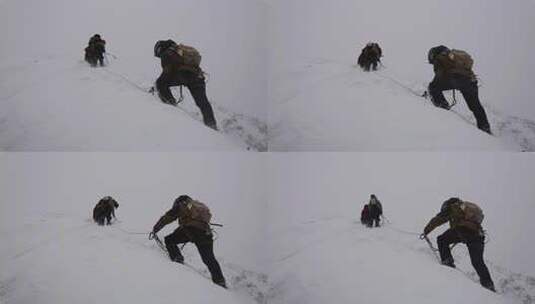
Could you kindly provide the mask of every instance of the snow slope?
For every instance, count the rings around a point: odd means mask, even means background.
[[[512,3],[499,0],[485,1],[425,1],[413,0],[396,3],[387,0],[373,1],[320,1],[291,0],[271,2],[269,36],[273,45],[281,45],[269,52],[270,149],[275,151],[324,150],[382,151],[459,150],[502,150],[535,151],[535,108],[533,104],[534,95],[531,88],[535,73],[532,67],[535,63],[529,51],[535,47],[534,30],[535,2],[523,0]],[[421,93],[433,76],[432,67],[426,62],[429,48],[441,44],[466,50],[475,58],[475,71],[480,79],[480,96],[497,139],[473,130],[473,116],[460,96],[454,113],[434,108],[414,93]],[[382,46],[384,55],[382,71],[368,74],[353,66],[361,49],[369,41],[376,41]]]
[[[77,1],[55,0],[45,2],[33,0],[13,1],[0,2],[0,33],[4,40],[0,47],[0,104],[3,110],[0,116],[0,148],[4,150],[164,151],[179,150],[266,150],[266,77],[264,40],[260,38],[263,34],[265,25],[265,9],[263,4],[255,1],[232,0],[218,1],[160,1],[156,3],[141,0],[127,1]],[[203,56],[202,68],[208,73],[207,94],[214,108],[221,132],[217,133],[198,123],[200,113],[186,89],[186,100],[180,106],[184,111],[161,104],[157,99],[146,93],[161,71],[159,60],[153,56],[153,47],[156,40],[169,38],[197,47]],[[99,32],[107,42],[109,67],[91,69],[81,59],[89,37]]]
[[[263,260],[264,252],[261,248],[263,223],[257,217],[265,208],[263,165],[260,154],[236,153],[183,153],[178,154],[26,153],[0,154],[0,235],[3,243],[0,249],[0,303],[96,303],[103,300],[115,303],[177,303],[265,303],[270,286],[267,276],[257,261]],[[213,221],[225,225],[218,229],[214,249],[230,287],[227,291],[212,283],[194,245],[189,244],[183,249],[188,267],[170,262],[153,241],[148,240],[147,234],[161,215],[170,208],[176,196],[186,193],[204,202],[212,209]],[[120,204],[116,213],[118,221],[111,226],[100,227],[91,221],[92,208],[103,195],[112,195]],[[174,222],[159,233],[162,238],[178,226]]]
[[[274,254],[270,259],[270,278],[275,284],[273,303],[521,303],[535,303],[535,270],[533,236],[535,225],[531,218],[535,211],[533,200],[535,193],[532,185],[535,169],[535,157],[531,155],[492,153],[357,153],[286,153],[272,156],[270,163],[270,200],[269,216],[272,220],[268,234],[268,243]],[[437,213],[443,201],[452,196],[457,196],[478,203],[485,213],[484,227],[488,234],[484,257],[500,294],[494,294],[480,287],[464,245],[457,245],[453,251],[459,271],[440,266],[436,257],[425,242],[417,239],[429,219]],[[382,201],[387,223],[381,229],[364,228],[359,221],[361,208],[373,192]],[[436,237],[447,228],[443,226],[432,232],[430,237],[436,245]]]

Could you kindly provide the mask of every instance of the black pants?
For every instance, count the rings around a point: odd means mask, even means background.
[[[449,229],[436,238],[441,259],[444,262],[453,262],[453,259],[449,245],[462,242],[467,245],[472,265],[479,276],[481,285],[485,287],[494,287],[494,285],[487,267],[485,264],[483,256],[484,248],[484,236],[478,235],[474,235],[473,233],[465,232],[459,229]]]
[[[196,104],[202,113],[204,124],[210,127],[216,127],[216,122],[211,104],[209,102],[206,93],[206,87],[204,78],[200,78],[192,73],[186,72],[182,72],[173,74],[167,73],[162,73],[156,81],[156,87],[160,98],[163,102],[168,103],[176,104],[176,100],[173,96],[170,90],[170,87],[183,85],[187,87],[191,94]]]
[[[102,208],[95,208],[93,212],[93,218],[98,225],[104,225],[106,220],[107,225],[109,225],[111,224],[112,216],[111,212]]]
[[[380,219],[379,215],[374,215],[376,216],[371,216],[368,222],[367,221],[367,226],[370,227],[374,227],[372,226],[379,227],[380,225]]]
[[[450,108],[443,94],[443,91],[455,89],[459,90],[462,94],[469,108],[475,116],[478,128],[490,134],[490,127],[486,113],[479,100],[477,81],[474,81],[468,77],[460,75],[451,75],[444,77],[435,77],[428,87],[432,101],[435,106],[447,109]]]
[[[97,57],[98,61],[100,65],[100,66],[104,66],[104,58],[103,54],[99,54]]]
[[[183,262],[184,259],[177,245],[182,243],[193,242],[196,246],[203,262],[207,267],[211,275],[213,283],[224,283],[225,281],[221,268],[213,252],[213,242],[212,235],[208,234],[204,231],[193,227],[180,227],[169,235],[165,237],[164,241],[171,260],[179,262]]]
[[[375,56],[368,56],[364,54],[362,54],[359,56],[358,63],[365,71],[370,71],[370,69],[376,71],[378,66],[379,60],[380,59]]]
[[[99,53],[91,52],[87,53],[86,51],[85,59],[92,67],[96,67],[98,63],[100,66],[104,66],[104,58],[103,53]]]

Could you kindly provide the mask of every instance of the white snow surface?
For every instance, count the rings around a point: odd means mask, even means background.
[[[56,0],[47,1],[29,0],[8,0],[0,2],[0,34],[3,40],[0,49],[0,149],[12,151],[147,151],[202,150],[266,150],[266,88],[267,84],[266,53],[264,39],[266,11],[263,2],[236,0],[210,1],[206,0],[164,1],[153,2],[141,0],[86,1]],[[221,132],[218,133],[203,126],[198,109],[185,88],[185,100],[179,105],[185,111],[163,104],[155,97],[144,93],[151,87],[161,71],[159,59],[153,56],[153,46],[158,39],[170,39],[196,47],[203,54],[202,68],[208,73],[207,94],[212,104]],[[83,60],[83,52],[89,37],[98,32],[107,42],[108,66],[104,68],[90,68]]]
[[[405,151],[454,150],[535,151],[535,110],[532,84],[535,77],[535,60],[530,52],[535,46],[535,2],[524,0],[510,2],[499,0],[406,1],[298,0],[280,1],[271,1],[269,36],[272,44],[278,46],[269,51],[270,151]],[[423,93],[433,76],[432,66],[427,63],[427,53],[430,48],[442,44],[453,48],[467,50],[475,60],[474,69],[480,80],[480,99],[487,113],[495,137],[491,137],[475,129],[475,121],[459,92],[457,106],[449,112],[433,107],[429,101],[417,96]],[[361,49],[370,41],[378,42],[383,50],[382,66],[378,72],[367,73],[354,66]],[[445,96],[451,101],[451,93],[445,91]]]
[[[0,303],[99,303],[103,301],[116,303],[265,303],[270,286],[266,275],[257,262],[263,259],[261,222],[258,216],[265,204],[263,164],[260,160],[261,154],[237,153],[183,153],[178,154],[80,153],[16,153],[0,154],[0,234],[2,242],[0,249]],[[189,243],[183,250],[188,267],[171,262],[147,236],[153,225],[171,206],[175,198],[182,194],[187,194],[207,204],[213,213],[213,221],[225,225],[217,230],[214,252],[220,263],[229,286],[226,290],[212,283],[209,274],[194,245]],[[99,199],[110,194],[121,204],[116,212],[118,221],[109,226],[98,226],[92,220],[92,209]],[[161,239],[178,227],[176,222],[165,227],[159,234]]]
[[[0,266],[0,303],[94,303],[104,298],[116,303],[172,303],[179,300],[191,303],[391,303],[400,301],[414,303],[535,303],[535,271],[533,239],[534,190],[535,155],[515,153],[303,153],[182,153],[13,153],[0,154]],[[499,293],[494,295],[479,286],[464,245],[457,245],[453,251],[458,270],[442,267],[427,245],[417,237],[429,219],[437,213],[442,202],[453,195],[478,203],[485,212],[484,226],[488,234],[485,257]],[[177,196],[184,193],[207,203],[214,215],[213,222],[221,223],[214,249],[230,287],[228,292],[213,284],[194,247],[190,243],[183,249],[189,267],[172,263],[146,235]],[[363,228],[359,222],[360,210],[371,192],[377,194],[383,205],[387,222],[379,229]],[[111,226],[99,227],[91,221],[91,212],[98,199],[109,194],[119,200],[118,221]],[[177,224],[171,224],[160,233],[160,238],[171,232]],[[432,242],[445,226],[431,233]]]
[[[535,157],[531,155],[492,153],[359,153],[285,153],[272,155],[270,167],[269,216],[272,220],[268,234],[268,243],[274,255],[270,258],[270,280],[274,282],[276,295],[271,303],[385,303],[535,303],[535,250],[532,233],[535,229],[533,219],[535,190],[532,185],[535,169]],[[460,244],[453,249],[457,270],[441,266],[427,244],[418,237],[429,220],[438,213],[442,202],[453,195],[481,205],[485,215],[483,225],[488,233],[484,256],[499,294],[494,294],[481,287],[469,259],[466,245]],[[360,224],[360,211],[372,192],[382,201],[386,222],[381,228],[368,229]],[[446,229],[445,225],[430,233],[430,238],[436,246],[436,237]]]

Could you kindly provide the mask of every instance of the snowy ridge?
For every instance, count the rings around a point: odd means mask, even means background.
[[[485,303],[532,304],[535,297],[535,270],[533,261],[534,249],[532,245],[534,224],[531,217],[535,209],[533,202],[535,192],[532,182],[535,170],[532,153],[501,153],[460,152],[456,153],[361,153],[355,158],[352,153],[292,153],[272,156],[276,159],[271,168],[270,216],[277,219],[276,224],[269,227],[268,242],[274,253],[270,260],[270,278],[276,288],[273,303],[352,303],[356,301],[375,304],[404,303]],[[457,270],[440,265],[437,255],[419,235],[431,218],[439,212],[442,202],[452,196],[476,203],[482,208],[485,216],[483,227],[487,232],[484,257],[499,294],[495,294],[481,287],[464,244],[455,245],[453,252]],[[386,219],[382,227],[370,229],[360,224],[360,211],[373,192],[382,203]],[[429,238],[436,248],[436,238],[449,228],[446,223],[430,233]]]
[[[143,150],[189,148],[193,146],[202,149],[242,149],[261,151],[267,150],[266,127],[260,120],[244,114],[238,114],[216,103],[212,103],[214,111],[222,132],[218,133],[205,127],[199,110],[184,89],[186,99],[179,106],[183,111],[171,110],[157,98],[148,94],[149,86],[143,86],[117,70],[113,65],[102,68],[89,68],[85,62],[79,61],[73,65],[52,59],[33,62],[33,71],[31,77],[20,69],[6,84],[4,103],[5,111],[0,120],[0,130],[4,135],[0,141],[0,146],[7,150],[91,150],[95,149],[110,150],[129,150],[141,145]],[[23,86],[19,85],[17,74],[28,82]],[[129,128],[138,129],[140,133],[150,136],[141,136]],[[52,96],[60,94],[64,97],[56,99]],[[64,90],[55,89],[68,84]],[[54,77],[47,76],[54,69]],[[39,93],[46,94],[38,97],[33,95]],[[47,92],[55,92],[49,98]],[[187,132],[188,136],[179,136]]]
[[[265,71],[265,40],[260,39],[265,28],[266,8],[262,2],[243,0],[224,0],[216,3],[204,0],[165,1],[157,5],[143,0],[87,1],[52,0],[45,3],[33,0],[3,1],[0,13],[0,32],[5,39],[0,48],[0,104],[3,110],[0,116],[0,149],[10,151],[201,151],[267,151],[266,132],[266,90]],[[203,56],[201,66],[210,76],[207,91],[208,99],[212,102],[221,132],[215,132],[198,123],[199,110],[187,95],[182,105],[184,112],[178,111],[137,90],[150,88],[161,72],[160,60],[154,57],[153,48],[155,42],[162,39],[170,39],[196,47]],[[98,32],[106,42],[106,68],[90,68],[87,63],[81,62],[89,37]]]
[[[534,151],[533,119],[535,115],[532,85],[535,73],[532,68],[534,60],[529,51],[534,48],[533,25],[535,6],[533,1],[521,0],[505,5],[502,0],[447,1],[427,1],[409,0],[402,2],[379,0],[373,2],[344,0],[322,1],[290,0],[286,1],[272,1],[270,37],[273,44],[284,46],[270,51],[270,149],[278,151],[438,151],[460,151]],[[422,106],[422,100],[410,91],[421,91],[433,79],[433,69],[427,59],[428,49],[439,45],[467,51],[474,58],[474,71],[480,79],[480,97],[497,138],[490,138],[474,129],[472,116],[459,93],[455,113]],[[382,47],[384,68],[378,73],[365,73],[358,69],[350,70],[367,42],[376,42]],[[392,79],[385,79],[378,76],[382,72]]]
[[[349,64],[318,58],[301,67],[294,67],[293,72],[285,73],[284,77],[292,80],[282,84],[275,97],[276,102],[274,114],[270,118],[272,126],[270,133],[270,148],[274,150],[325,150],[329,148],[336,150],[466,150],[498,150],[535,151],[535,121],[501,113],[483,101],[495,136],[491,137],[479,131],[475,125],[475,120],[462,98],[461,94],[457,94],[457,105],[449,112],[436,108],[427,100],[421,97],[427,84],[404,81],[392,75],[391,71],[383,66],[376,72],[367,73],[356,67]],[[445,96],[451,98],[446,91]]]
[[[237,113],[223,106],[212,100],[210,100],[219,127],[222,133],[231,138],[239,144],[246,147],[246,149],[261,152],[266,152],[268,147],[267,138],[267,125],[259,119],[249,115]],[[177,105],[177,108],[185,113],[191,118],[203,124],[202,116],[186,88],[183,88],[184,99],[181,103]],[[113,67],[107,66],[104,70],[120,78],[130,85],[134,88],[139,90],[144,93],[148,93],[153,85],[141,85],[131,80],[123,74],[114,71]],[[180,96],[180,88],[174,87],[170,89],[176,97]],[[155,96],[158,101],[160,100]]]
[[[229,283],[229,292],[211,283],[209,273],[191,244],[185,247],[184,255],[188,265],[184,266],[172,263],[153,242],[147,239],[147,234],[130,233],[122,228],[120,221],[109,227],[97,227],[91,219],[87,219],[85,224],[79,225],[56,231],[47,238],[31,245],[10,257],[14,262],[32,265],[31,269],[26,269],[15,276],[2,277],[0,283],[0,298],[7,303],[23,303],[39,297],[40,303],[65,303],[69,302],[92,303],[94,299],[104,297],[116,303],[128,303],[130,298],[135,301],[148,300],[157,295],[164,295],[167,284],[179,284],[181,290],[191,289],[182,295],[193,303],[203,303],[217,299],[223,303],[265,303],[265,291],[269,289],[269,282],[266,275],[243,269],[235,264],[228,265],[222,261],[221,265]],[[143,286],[134,278],[127,279],[126,275],[139,275],[144,272],[149,277],[153,276],[159,284],[142,283],[150,285]],[[48,219],[41,219],[50,227],[59,226],[72,221],[59,214]],[[132,290],[127,294],[115,294],[112,289],[121,288],[121,284],[133,284],[139,290]],[[85,279],[81,281],[76,278],[81,275],[87,277],[95,276],[96,281],[101,276],[108,277],[101,284]],[[87,294],[81,294],[79,289],[70,284],[84,284],[88,287]],[[44,274],[59,266],[55,279],[47,278]],[[157,302],[172,303],[171,299],[161,298]],[[43,292],[52,292],[51,297],[42,297]],[[128,267],[138,269],[129,272]],[[70,294],[70,288],[78,292]],[[50,290],[44,289],[43,282]]]
[[[492,106],[482,100],[482,104],[486,111],[494,136],[498,137],[504,142],[513,146],[517,146],[520,151],[525,152],[535,152],[535,121],[533,120],[512,115],[509,115],[497,110]],[[453,107],[450,111],[466,122],[477,128],[475,118],[466,105],[458,89],[456,99],[458,104]],[[376,73],[398,85],[402,88],[406,89],[417,97],[422,96],[426,90],[427,84],[409,86],[389,75],[389,69],[380,69]],[[454,98],[451,90],[443,93],[450,104],[454,104]],[[480,91],[484,90],[484,86],[480,85]],[[428,99],[425,100],[430,104]]]
[[[332,292],[337,293],[337,299],[342,303],[350,303],[353,298],[375,303],[386,303],[402,299],[414,301],[423,300],[435,303],[449,303],[456,301],[471,303],[519,303],[528,304],[535,303],[535,277],[513,272],[486,260],[500,295],[496,296],[480,287],[477,276],[471,265],[464,245],[459,244],[452,250],[458,269],[450,269],[438,264],[437,258],[424,241],[418,239],[418,233],[400,229],[390,222],[378,229],[370,229],[347,217],[339,216],[307,221],[278,232],[284,236],[282,244],[289,251],[279,254],[275,261],[277,268],[273,277],[277,282],[282,281],[287,283],[279,285],[278,296],[273,303],[296,303],[303,301],[310,303],[325,303]],[[440,292],[440,288],[444,289],[455,288],[458,292],[451,294]],[[376,292],[380,286],[391,286],[386,293]],[[307,263],[313,263],[314,267],[304,267]],[[340,275],[345,269],[346,276]],[[467,285],[466,280],[474,281]]]
[[[0,247],[0,303],[96,303],[104,299],[114,303],[174,303],[178,300],[190,303],[266,303],[272,284],[260,262],[263,258],[261,222],[257,215],[262,209],[262,153],[8,153],[0,154],[2,169],[0,176],[0,234],[4,245]],[[209,205],[214,221],[225,226],[215,228],[214,253],[221,266],[229,288],[224,289],[213,283],[196,247],[189,242],[183,249],[186,266],[174,263],[148,235],[154,224],[168,210],[177,196],[185,192]],[[120,204],[116,212],[117,220],[110,226],[99,226],[89,218],[97,201],[105,194],[112,195]],[[175,220],[159,232],[160,240],[171,233],[179,226]]]

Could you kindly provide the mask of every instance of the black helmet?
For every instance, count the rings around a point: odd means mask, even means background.
[[[173,208],[177,208],[181,205],[180,204],[190,201],[191,199],[192,198],[187,195],[181,195],[174,201]]]
[[[428,61],[430,64],[434,64],[434,60],[438,54],[449,51],[449,48],[443,45],[439,45],[441,46],[437,46],[430,49],[428,53]]]
[[[166,40],[161,40],[157,41],[154,47],[154,56],[160,58],[163,52],[169,48],[173,46],[176,46],[176,42],[170,39]]]
[[[461,200],[460,199],[456,197],[452,197],[444,202],[441,207],[441,212],[446,212],[453,204],[461,202]]]

